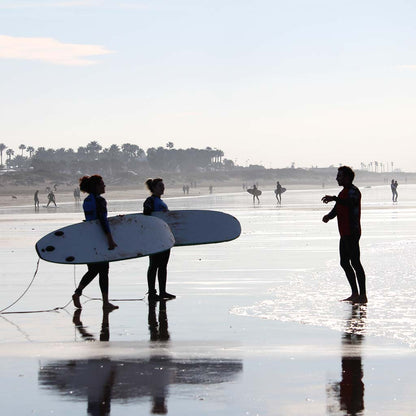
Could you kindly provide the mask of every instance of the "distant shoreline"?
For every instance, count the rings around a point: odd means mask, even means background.
[[[34,191],[39,188],[39,198],[41,207],[47,203],[47,192],[44,186],[38,188],[30,186],[4,186],[0,188],[0,207],[23,206],[34,205]],[[142,201],[149,195],[149,191],[142,186],[135,186],[131,185],[127,186],[108,185],[104,196],[108,201],[117,200],[135,200]],[[198,186],[191,187],[188,194],[183,192],[182,186],[167,186],[164,197],[169,198],[200,196],[210,195],[209,186],[204,185]],[[63,186],[58,186],[56,191],[54,191],[57,205],[64,203],[75,202],[73,192],[75,187]],[[314,184],[282,184],[289,190],[299,190],[322,189],[323,193],[327,189],[339,188],[334,180],[332,184],[328,184],[324,187]],[[233,184],[225,185],[213,186],[212,194],[236,193],[245,192],[242,185]],[[264,192],[272,192],[274,189],[274,183],[271,183],[258,186]],[[388,186],[388,184],[378,183],[367,186]],[[81,202],[86,196],[86,194],[81,193]],[[364,187],[365,185],[357,183],[359,187]],[[251,183],[247,183],[247,187],[251,187]]]

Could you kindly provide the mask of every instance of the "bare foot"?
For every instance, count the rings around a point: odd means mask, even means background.
[[[109,302],[107,303],[103,303],[103,309],[108,310],[114,310],[119,308],[119,306],[112,304]]]
[[[365,304],[368,302],[367,297],[366,295],[361,295],[357,297],[359,298],[358,299],[354,301],[354,303]]]
[[[356,303],[360,297],[358,294],[352,294],[351,296],[347,298],[342,300],[344,302],[351,302]]]
[[[82,309],[82,306],[80,302],[80,295],[79,295],[75,293],[72,295],[72,299],[75,307],[79,309]]]

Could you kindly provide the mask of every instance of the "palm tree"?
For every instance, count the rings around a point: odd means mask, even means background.
[[[2,160],[3,152],[7,147],[4,143],[0,143],[0,166],[4,165],[3,164]]]
[[[21,151],[21,155],[23,158],[23,150],[27,148],[26,147],[24,144],[20,144],[19,148]]]
[[[29,145],[26,149],[26,152],[30,153],[29,154],[29,158],[31,158],[35,150],[34,147],[30,146]]]
[[[11,158],[14,155],[14,151],[13,150],[9,148],[6,152],[6,154],[8,157],[8,166],[10,166]]]
[[[96,157],[101,150],[102,150],[102,146],[96,141],[91,141],[91,142],[87,144],[86,149],[87,153],[94,155]]]

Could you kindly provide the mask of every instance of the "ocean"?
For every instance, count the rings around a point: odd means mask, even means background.
[[[352,305],[338,301],[350,295],[348,284],[339,263],[337,220],[324,224],[320,219],[332,208],[319,201],[324,194],[337,194],[340,188],[289,190],[282,195],[282,205],[277,205],[273,190],[264,190],[258,205],[247,192],[169,198],[169,189],[164,199],[170,209],[207,209],[224,211],[236,217],[242,225],[242,235],[234,241],[210,245],[173,248],[168,271],[168,291],[177,295],[177,300],[151,306],[145,298],[147,258],[112,263],[110,267],[110,298],[121,308],[106,316],[100,308],[98,281],[93,281],[84,292],[82,312],[77,315],[70,302],[73,291],[85,271],[85,266],[57,265],[38,260],[33,244],[49,231],[83,220],[82,206],[70,203],[34,212],[33,207],[0,207],[0,249],[2,290],[0,296],[1,319],[0,362],[2,366],[1,396],[5,414],[114,414],[121,415],[167,413],[176,415],[199,414],[256,415],[415,414],[413,369],[416,340],[415,281],[416,215],[416,185],[400,186],[399,203],[392,204],[389,186],[362,187],[362,221],[361,256],[367,277],[368,305]],[[108,205],[110,215],[139,212],[143,201],[110,201]],[[354,394],[343,389],[347,381],[355,386]]]

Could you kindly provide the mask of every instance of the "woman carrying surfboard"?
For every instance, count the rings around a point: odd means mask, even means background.
[[[170,249],[149,256],[149,265],[147,274],[148,288],[148,296],[149,300],[167,300],[176,298],[176,296],[166,292],[167,274],[167,266],[170,255]],[[152,195],[146,199],[143,205],[143,215],[151,215],[152,212],[159,211],[168,211],[168,207],[165,202],[161,199],[165,189],[163,179],[160,178],[148,179],[145,183]],[[156,274],[158,278],[159,290],[159,294],[158,296],[155,288],[156,282]]]
[[[117,245],[113,240],[107,217],[107,204],[105,199],[101,196],[105,191],[105,185],[101,176],[96,175],[85,176],[80,179],[80,190],[89,194],[85,199],[83,203],[83,207],[86,220],[99,220],[108,242],[108,246],[109,250],[113,250]],[[87,264],[88,270],[81,280],[78,287],[72,297],[75,308],[82,308],[80,301],[80,297],[84,288],[99,274],[99,284],[102,295],[103,305],[103,309],[117,309],[118,306],[111,304],[108,299],[109,280],[108,276],[109,270],[109,262],[102,262]]]

